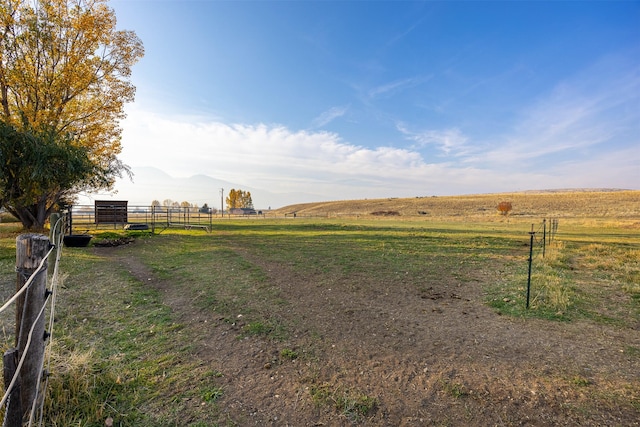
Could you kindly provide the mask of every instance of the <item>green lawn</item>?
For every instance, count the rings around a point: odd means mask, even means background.
[[[627,328],[640,320],[640,237],[637,228],[609,225],[606,229],[595,223],[560,223],[559,233],[542,258],[540,245],[535,247],[534,256],[531,309],[524,308],[530,222],[453,223],[430,221],[303,219],[291,220],[220,220],[214,223],[213,232],[168,230],[156,235],[137,235],[135,244],[116,249],[139,260],[155,278],[171,285],[173,291],[193,297],[193,311],[207,311],[230,323],[241,312],[246,325],[241,333],[277,340],[288,340],[292,321],[278,315],[290,301],[269,279],[269,266],[283,266],[303,278],[313,277],[315,286],[362,286],[362,291],[372,292],[401,278],[419,293],[423,284],[444,277],[481,287],[485,303],[505,315],[567,322],[579,320]],[[221,368],[201,365],[190,357],[193,334],[166,304],[166,295],[131,273],[126,267],[101,254],[100,248],[64,248],[61,268],[65,277],[58,294],[54,340],[54,359],[45,408],[46,426],[104,426],[106,417],[112,417],[124,426],[208,425],[219,417],[224,390],[220,382]],[[0,273],[4,301],[15,287],[15,226],[1,224]],[[13,314],[2,313],[5,349],[12,345]],[[347,277],[362,277],[358,285],[340,279]],[[482,282],[488,270],[497,280]],[[628,348],[629,353],[640,352],[639,348]],[[203,403],[194,408],[194,399]],[[286,348],[286,356],[296,352]]]

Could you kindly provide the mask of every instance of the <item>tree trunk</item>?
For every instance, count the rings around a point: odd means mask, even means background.
[[[36,216],[36,224],[39,228],[39,230],[43,230],[47,219],[49,215],[50,210],[47,206],[47,202],[46,199],[40,199],[36,207],[37,211]]]
[[[46,202],[39,202],[39,203],[26,207],[15,208],[10,210],[20,221],[22,224],[24,229],[35,231],[42,231],[48,218],[48,214],[50,213],[50,207],[46,207]]]

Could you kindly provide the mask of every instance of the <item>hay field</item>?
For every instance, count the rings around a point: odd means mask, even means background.
[[[480,219],[488,220],[501,218],[496,208],[501,201],[511,201],[513,208],[509,217],[525,217],[600,218],[615,218],[631,220],[640,219],[640,190],[575,190],[573,191],[540,191],[451,196],[350,200],[297,204],[284,207],[273,212],[277,214],[295,213],[299,216],[319,216],[330,217],[371,215],[375,212],[396,212],[402,217],[424,217]]]

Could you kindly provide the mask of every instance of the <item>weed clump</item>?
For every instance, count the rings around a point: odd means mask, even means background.
[[[310,390],[313,401],[318,405],[328,405],[332,406],[343,415],[352,421],[357,421],[372,414],[378,406],[378,399],[353,390],[347,389],[340,385],[335,386],[328,383],[324,383],[313,387]]]
[[[376,216],[383,216],[387,217],[392,216],[400,216],[400,213],[397,211],[374,211],[376,212],[372,212],[371,215]]]

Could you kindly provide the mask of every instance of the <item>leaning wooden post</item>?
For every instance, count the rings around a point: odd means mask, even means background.
[[[40,375],[43,367],[45,344],[45,315],[39,315],[47,299],[46,283],[47,275],[47,263],[45,259],[42,268],[33,279],[28,288],[16,301],[16,346],[18,350],[18,358],[23,356],[26,347],[30,330],[35,323],[31,340],[29,347],[26,351],[25,359],[19,375],[22,410],[23,416],[28,414],[38,391]],[[26,283],[31,275],[37,270],[50,248],[50,241],[45,235],[29,233],[18,236],[16,240],[16,255],[17,289],[21,289]]]

